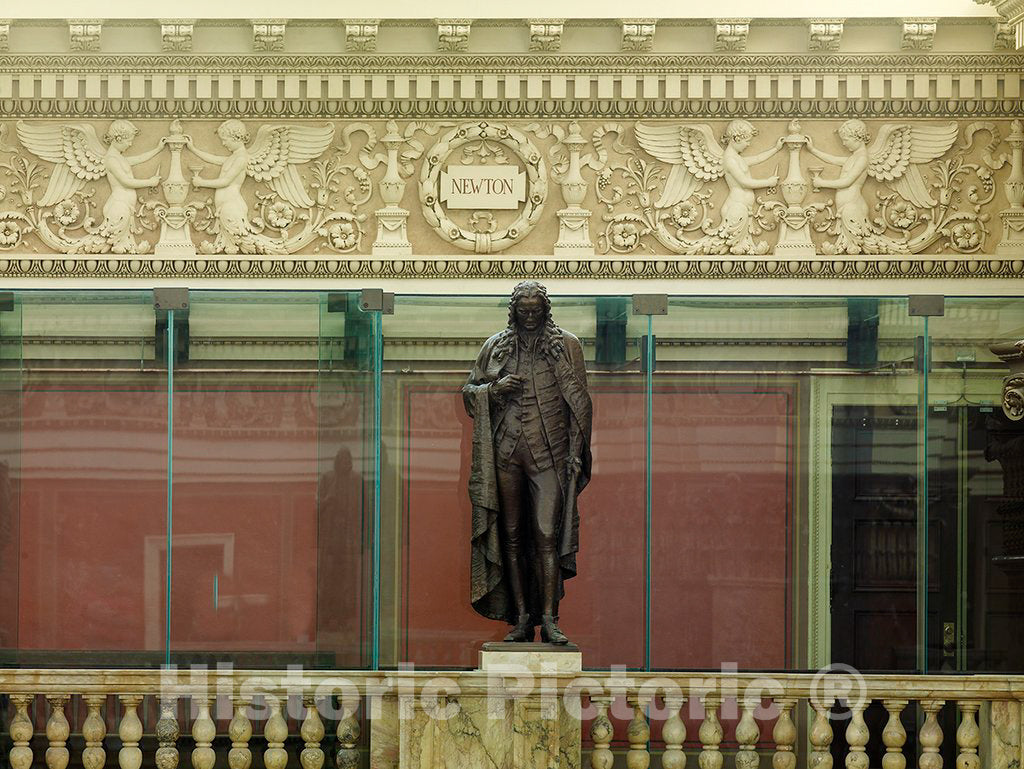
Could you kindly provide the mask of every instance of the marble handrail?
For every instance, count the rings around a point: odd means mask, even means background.
[[[362,723],[427,709],[426,700],[459,704],[483,698],[539,703],[557,694],[563,719],[569,702],[590,706],[590,769],[611,769],[619,749],[628,769],[650,767],[653,712],[658,704],[660,763],[666,769],[685,769],[687,729],[681,708],[690,702],[690,718],[702,719],[688,746],[701,769],[724,769],[726,743],[734,769],[759,769],[767,763],[758,719],[772,723],[771,769],[831,769],[834,725],[846,729],[845,769],[869,769],[868,744],[884,744],[883,769],[906,769],[907,713],[919,707],[924,721],[917,733],[919,769],[942,769],[943,709],[956,710],[956,769],[1009,769],[1020,764],[1024,675],[862,674],[851,671],[817,673],[585,671],[581,674],[534,674],[524,669],[477,671],[302,671],[173,669],[160,670],[30,669],[0,671],[0,693],[11,701],[9,762],[12,769],[31,769],[37,757],[31,740],[45,720],[47,769],[66,769],[70,762],[69,741],[76,725],[85,745],[81,758],[84,769],[103,769],[108,762],[107,729],[116,723],[120,745],[116,759],[120,769],[139,769],[144,763],[140,745],[145,729],[139,706],[149,702],[159,707],[159,719],[151,723],[158,744],[152,760],[159,769],[177,769],[182,742],[189,746],[194,769],[216,769],[213,742],[220,732],[230,737],[229,769],[246,769],[253,763],[254,740],[267,769],[288,769],[290,759],[285,744],[291,735],[302,742],[301,769],[322,769],[326,762],[343,769],[359,767]],[[881,734],[871,734],[863,713],[874,702],[889,714]],[[610,710],[624,706],[628,724],[617,742]],[[321,744],[329,727],[337,734],[337,751],[330,763]],[[399,758],[390,763],[375,752],[371,736],[371,768],[405,767]],[[739,719],[727,741],[725,704],[734,702]],[[798,723],[806,717],[808,751],[799,760]],[[836,704],[849,710],[840,723],[831,716]],[[982,751],[981,723],[990,724],[990,737]],[[373,706],[383,699],[400,703],[396,710]],[[254,720],[262,724],[262,737],[254,738]],[[179,719],[192,728],[183,738]]]

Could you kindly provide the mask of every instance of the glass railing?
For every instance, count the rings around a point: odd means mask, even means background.
[[[508,294],[383,296],[376,291],[193,291],[175,305],[151,291],[52,291],[0,293],[0,663],[15,666],[212,664],[273,668],[474,668],[482,642],[502,640],[508,625],[487,616],[514,608],[508,565],[514,522],[501,502],[518,493],[522,538],[518,570],[532,595],[545,579],[537,544],[554,536],[565,595],[557,605],[558,622],[591,668],[805,670],[835,662],[874,671],[1020,671],[1024,554],[1024,425],[1003,415],[1000,394],[1007,368],[988,347],[1024,337],[1024,298],[947,298],[941,310],[893,297],[551,296],[551,318],[579,339],[593,408],[591,481],[578,497],[579,528],[564,523],[569,473],[541,397],[489,400],[489,434],[469,415],[462,388],[487,339],[509,327]],[[544,356],[514,334],[502,336],[524,379],[570,410],[560,375],[545,369]],[[488,520],[469,497],[475,443],[492,451],[496,506]],[[550,451],[560,492],[552,535],[538,519],[546,498],[539,451]],[[538,413],[537,432],[508,430],[513,412],[526,424]],[[492,380],[514,371],[490,360]],[[491,598],[470,602],[489,578]]]

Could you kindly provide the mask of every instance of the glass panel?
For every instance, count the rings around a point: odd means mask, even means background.
[[[472,508],[468,494],[474,423],[464,409],[461,389],[485,339],[508,326],[508,296],[454,297],[398,296],[394,315],[384,316],[383,443],[383,542],[400,542],[393,552],[382,548],[382,665],[412,662],[419,667],[476,667],[480,642],[501,639],[510,628],[474,612],[470,602]],[[580,644],[586,666],[643,665],[644,459],[643,383],[639,371],[639,334],[626,297],[552,297],[553,321],[581,339],[593,402],[593,480],[579,497],[580,518],[578,576],[565,584],[566,597],[560,608],[560,625],[572,641]]]
[[[929,475],[942,477],[950,502],[938,510],[930,510],[939,539],[929,581],[928,652],[930,671],[1019,671],[1024,654],[1024,612],[1024,426],[1024,422],[1008,420],[1001,407],[1002,381],[1011,371],[990,348],[992,344],[1014,342],[1024,337],[1024,298],[947,298],[944,315],[928,319],[932,364],[929,379],[929,432],[943,436]]]
[[[651,665],[655,668],[805,669],[837,661],[868,669],[914,669],[916,652],[915,590],[918,436],[915,338],[922,333],[921,319],[908,317],[906,300],[861,298],[694,298],[670,298],[668,315],[653,317],[656,348],[653,400],[652,600]]]
[[[174,500],[171,646],[173,654],[192,661],[227,653],[237,666],[360,667],[365,661],[365,554],[366,457],[373,438],[366,430],[367,397],[360,341],[347,335],[365,335],[356,323],[348,323],[345,313],[331,314],[323,296],[312,292],[266,293],[197,291],[191,294],[191,304],[175,370],[174,417]]]
[[[4,611],[17,606],[17,621],[5,626],[3,645],[6,661],[24,665],[148,665],[163,662],[166,558],[165,531],[167,464],[166,437],[166,373],[151,291],[35,292],[17,292],[14,312],[0,312],[2,391],[2,443],[7,472],[3,479],[5,527],[2,569],[19,571],[14,582],[4,581],[8,594]]]
[[[375,345],[375,325],[380,315],[361,311],[358,291],[324,295],[320,308],[320,354],[317,398],[319,415],[317,504],[318,516],[318,582],[317,635],[320,657],[337,667],[365,667],[374,664],[374,607],[378,605],[374,585],[374,517],[379,485],[375,464],[379,446],[374,418],[378,412],[373,381],[380,376]]]
[[[11,651],[18,648],[19,630],[20,578],[19,570],[20,552],[20,505],[19,498],[21,470],[21,423],[23,366],[22,358],[21,298],[5,292],[0,294],[0,654],[7,659]]]
[[[670,297],[668,315],[653,317],[657,357],[652,396],[653,486],[652,508],[651,666],[656,669],[816,669],[835,661],[867,670],[916,668],[916,566],[919,456],[918,375],[915,366],[916,337],[923,333],[922,319],[909,317],[905,299],[790,297]],[[880,733],[885,720],[880,706],[865,714],[873,733]],[[841,729],[836,732],[837,756],[845,756]],[[735,718],[724,716],[726,734],[733,733]]]

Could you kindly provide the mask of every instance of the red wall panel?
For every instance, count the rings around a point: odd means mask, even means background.
[[[756,393],[718,388],[713,393],[660,385],[654,399],[652,530],[652,621],[651,664],[655,667],[712,667],[731,662],[743,668],[786,666],[789,581],[789,488],[791,472],[791,401],[786,390]],[[468,604],[470,507],[466,490],[472,429],[456,387],[414,387],[405,390],[405,451],[401,461],[405,518],[404,655],[418,666],[475,666],[480,642],[501,639],[506,626],[478,617]],[[643,666],[645,565],[643,394],[597,383],[592,389],[595,405],[593,481],[581,497],[581,546],[578,577],[566,584],[567,595],[561,609],[562,626],[583,651],[586,667]]]

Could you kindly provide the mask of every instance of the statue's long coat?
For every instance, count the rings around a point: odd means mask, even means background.
[[[499,497],[492,425],[498,425],[509,407],[503,398],[491,398],[489,386],[506,374],[516,371],[519,344],[502,344],[514,330],[508,329],[492,336],[483,345],[463,391],[466,410],[474,420],[472,462],[469,490],[472,507],[471,574],[471,600],[473,608],[484,617],[513,623],[517,620],[505,581],[499,518]],[[564,593],[563,582],[576,575],[576,554],[579,548],[579,518],[577,496],[589,482],[592,462],[590,446],[592,423],[592,403],[588,392],[583,351],[578,338],[561,329],[556,329],[555,344],[544,345],[546,354],[569,412],[569,450],[580,462],[569,462],[567,457],[555,457],[555,465],[562,483],[564,506],[558,534],[558,550],[560,562],[559,599]],[[526,584],[528,600],[538,592]],[[541,607],[530,605],[531,614],[539,614]],[[524,555],[530,559],[530,548],[527,544]]]

